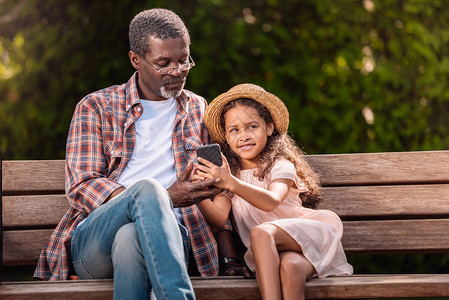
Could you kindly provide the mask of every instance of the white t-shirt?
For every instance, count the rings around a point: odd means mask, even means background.
[[[136,136],[135,147],[131,159],[119,177],[118,182],[127,188],[139,180],[145,178],[153,178],[159,182],[164,188],[168,188],[176,179],[176,174],[174,158],[172,148],[172,137],[175,119],[177,111],[177,103],[175,98],[170,98],[166,100],[160,101],[140,100],[143,107],[143,112],[140,118],[135,122]]]
[[[143,107],[143,112],[140,118],[134,123],[136,128],[136,136],[135,147],[130,161],[119,177],[118,182],[127,188],[141,179],[146,178],[153,178],[159,182],[164,188],[168,188],[176,179],[176,173],[173,153],[172,150],[172,135],[177,109],[177,103],[175,98],[171,98],[166,100],[160,101],[140,100]],[[84,223],[85,219],[78,224],[79,227]]]

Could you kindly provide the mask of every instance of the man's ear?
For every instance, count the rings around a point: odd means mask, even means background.
[[[130,61],[133,67],[137,70],[139,70],[140,57],[135,53],[133,51],[129,51],[128,56],[129,54]]]

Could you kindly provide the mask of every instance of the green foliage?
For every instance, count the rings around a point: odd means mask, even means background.
[[[133,72],[126,54],[128,50],[127,31],[129,22],[136,13],[144,8],[163,7],[175,10],[185,21],[192,36],[191,51],[197,65],[190,73],[187,87],[210,100],[239,82],[257,83],[282,98],[289,108],[291,117],[290,131],[307,153],[369,152],[444,149],[449,145],[445,115],[448,110],[449,93],[446,89],[449,74],[447,1],[402,1],[296,0],[244,1],[204,0],[164,1],[120,1],[116,3],[83,0],[70,2],[59,0],[37,1],[10,1],[3,1],[0,10],[0,93],[1,141],[0,152],[3,158],[60,158],[64,156],[66,135],[74,105],[87,93],[111,85],[125,82]]]
[[[2,1],[7,3],[0,7],[0,16],[7,16],[14,12],[14,7],[21,7],[11,22],[0,22],[0,55],[1,59],[0,72],[0,93],[2,97],[0,101],[0,114],[1,152],[3,159],[20,158],[24,159],[29,158],[51,159],[64,157],[66,136],[75,104],[87,93],[127,79],[132,71],[127,58],[127,23],[140,8],[131,3],[106,4],[95,1],[79,1],[73,2],[51,0],[47,1]],[[127,21],[116,22],[123,19]]]

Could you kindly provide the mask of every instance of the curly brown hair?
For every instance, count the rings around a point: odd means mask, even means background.
[[[286,133],[280,133],[275,129],[272,135],[268,136],[267,143],[264,149],[260,154],[257,162],[258,168],[255,174],[262,181],[270,171],[275,161],[281,158],[291,161],[295,167],[297,175],[307,187],[307,191],[299,195],[303,207],[316,208],[322,200],[321,189],[318,175],[314,171],[312,167],[306,161],[304,152],[298,147],[293,139]],[[267,108],[255,100],[247,98],[240,98],[231,101],[225,105],[222,112],[220,121],[223,129],[225,128],[225,113],[238,105],[251,107],[257,110],[259,114],[267,124],[273,123],[272,118]],[[237,175],[239,171],[242,167],[240,157],[233,152],[227,142],[220,144],[224,154],[228,160],[232,175]]]

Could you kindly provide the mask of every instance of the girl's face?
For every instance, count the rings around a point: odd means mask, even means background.
[[[274,128],[274,124],[271,123],[267,124],[255,108],[241,105],[237,105],[226,112],[224,117],[225,123],[225,133],[227,142],[234,153],[240,157],[243,169],[257,168],[257,159],[259,155],[265,147],[267,142],[267,137],[273,133]]]

